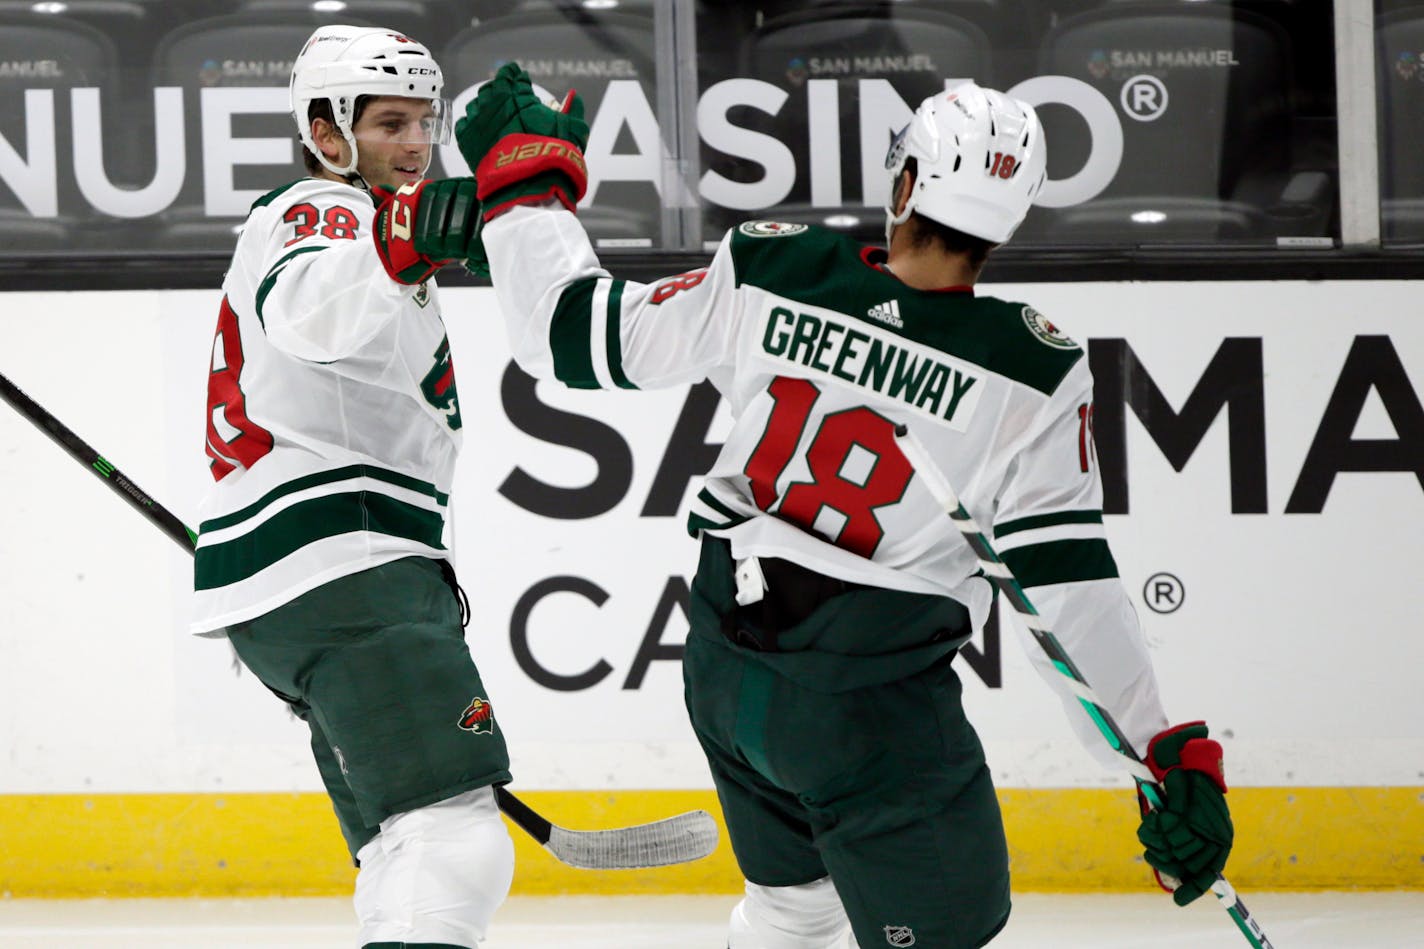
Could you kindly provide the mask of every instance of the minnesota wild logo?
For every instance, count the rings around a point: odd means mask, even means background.
[[[802,224],[765,221],[748,221],[739,226],[740,232],[746,236],[759,238],[792,236],[807,230],[807,225]]]
[[[426,400],[446,417],[447,422],[452,430],[460,430],[462,423],[458,402],[453,363],[451,359],[448,337],[445,337],[433,356],[434,364],[422,379],[421,390]]]
[[[1022,306],[1022,317],[1026,326],[1039,341],[1053,348],[1065,350],[1078,348],[1078,344],[1063,333],[1059,328],[1031,306]]]
[[[489,702],[482,697],[475,697],[462,713],[459,723],[460,728],[476,734],[493,734],[494,726],[492,708]]]

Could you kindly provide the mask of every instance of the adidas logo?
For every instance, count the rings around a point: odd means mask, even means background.
[[[868,318],[881,322],[896,328],[903,328],[898,301],[893,299],[871,307],[867,312]]]

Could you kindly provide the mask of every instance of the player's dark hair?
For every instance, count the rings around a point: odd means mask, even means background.
[[[910,246],[922,247],[937,243],[946,252],[966,255],[970,265],[975,272],[982,268],[991,250],[997,245],[993,242],[966,233],[923,216],[914,211],[906,222]],[[917,173],[917,163],[914,158],[908,158],[903,173],[915,177]],[[902,178],[897,180],[895,193],[898,195]]]
[[[307,120],[309,128],[311,122],[320,117],[335,126],[334,114],[329,100],[325,98],[315,98],[309,103]],[[303,145],[302,153],[303,163],[309,175],[316,176],[320,175],[325,167],[314,152]],[[363,95],[356,98],[351,123],[354,128],[372,97]]]

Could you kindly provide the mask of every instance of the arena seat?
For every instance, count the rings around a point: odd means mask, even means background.
[[[417,0],[342,0],[342,10],[321,15],[328,22],[361,22],[400,31],[423,43],[433,50],[438,48],[442,19],[434,8],[449,5],[421,2]],[[270,17],[284,21],[309,16],[314,12],[312,0],[239,0],[234,13],[255,19]]]
[[[1381,105],[1379,128],[1381,205],[1381,233],[1385,241],[1417,243],[1424,242],[1424,127],[1424,113],[1424,3],[1410,7],[1403,7],[1385,15],[1377,26],[1378,97]]]
[[[374,26],[343,14],[339,18],[305,9],[283,13],[273,10],[205,19],[184,24],[161,38],[153,59],[152,85],[183,88],[188,170],[183,189],[172,207],[163,213],[152,241],[154,249],[178,251],[230,251],[248,206],[226,208],[222,214],[209,215],[205,202],[203,129],[200,100],[204,89],[236,88],[253,90],[253,112],[233,116],[233,134],[243,139],[281,140],[288,144],[286,161],[275,162],[262,152],[234,165],[233,186],[256,196],[305,175],[298,138],[286,102],[291,66],[302,44],[319,25],[335,22]],[[269,142],[257,147],[270,152],[279,151]]]
[[[990,44],[982,28],[964,17],[916,5],[862,4],[826,4],[767,19],[746,38],[741,54],[741,75],[777,86],[790,95],[775,116],[749,109],[734,117],[734,124],[775,137],[790,149],[796,168],[795,181],[784,200],[768,210],[723,208],[707,201],[705,238],[717,239],[724,229],[752,216],[834,227],[862,240],[878,240],[883,230],[882,208],[890,191],[882,160],[891,135],[902,126],[922,99],[944,88],[946,79],[971,78],[992,85]],[[704,149],[704,167],[735,182],[756,182],[767,172],[756,163]],[[840,150],[839,165],[818,172],[823,177],[839,174],[840,188],[820,182],[823,194],[812,196],[812,155],[826,149]],[[808,81],[829,79],[836,83],[834,107],[812,120]],[[863,93],[880,97],[861,105]],[[838,135],[828,123],[839,122]]]
[[[25,164],[38,170],[44,184],[26,184],[26,173],[17,169],[16,180],[0,182],[0,239],[9,252],[60,250],[92,239],[105,225],[72,185],[73,142],[69,91],[74,88],[98,87],[105,98],[114,94],[119,64],[117,51],[108,38],[91,26],[55,15],[26,15],[17,11],[0,16],[0,93],[15,104],[8,121],[0,125],[0,134]],[[49,92],[54,132],[53,179],[42,173],[48,158],[37,151],[37,143],[28,141],[26,117],[31,101],[35,108],[43,108],[35,97],[26,98],[26,91]],[[55,201],[48,197],[53,186]]]
[[[1120,117],[1124,138],[1122,163],[1107,189],[1091,200],[1041,216],[1026,226],[1027,237],[1054,243],[1183,243],[1231,241],[1274,243],[1277,237],[1324,235],[1334,202],[1329,175],[1320,170],[1291,171],[1291,43],[1276,22],[1224,4],[1121,0],[1063,20],[1045,37],[1039,72],[1076,78],[1101,91]],[[1062,108],[1041,109],[1049,151],[1049,179],[1063,179],[1080,168],[1090,149],[1088,126]]]
[[[636,82],[653,116],[658,107],[652,4],[627,10],[627,5],[604,11],[567,3],[522,3],[505,13],[485,18],[455,35],[436,53],[446,77],[446,90],[458,116],[479,82],[489,79],[505,61],[517,61],[529,73],[532,81],[554,97],[574,88],[583,100],[587,117],[593,126],[612,82]],[[590,194],[578,213],[595,243],[603,247],[657,247],[661,239],[662,203],[657,187],[644,181],[602,180],[590,183]],[[615,143],[613,155],[637,152],[625,127]],[[463,173],[463,166],[443,169],[452,174]],[[654,157],[654,174],[661,174],[661,162]],[[591,168],[596,179],[600,169]]]

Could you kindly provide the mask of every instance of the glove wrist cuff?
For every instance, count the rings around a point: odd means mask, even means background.
[[[422,191],[430,183],[428,179],[403,186],[384,199],[377,208],[373,228],[373,239],[378,257],[390,278],[395,282],[407,285],[419,284],[429,278],[442,265],[416,250],[414,238],[414,222]]]
[[[1163,782],[1167,774],[1178,769],[1203,773],[1224,794],[1227,789],[1224,774],[1222,746],[1216,741],[1208,738],[1208,730],[1204,722],[1196,721],[1175,726],[1155,736],[1149,743],[1146,762],[1159,784]]]
[[[576,199],[570,195],[575,189],[556,173],[548,173],[536,181],[520,182],[495,193],[484,199],[482,219],[487,222],[518,205],[544,203],[550,200],[556,200],[572,213],[577,211]]]
[[[1217,741],[1209,739],[1194,739],[1189,741],[1182,747],[1180,767],[1184,770],[1200,772],[1210,779],[1224,795],[1227,791],[1224,775],[1223,748]]]
[[[513,133],[503,137],[480,161],[475,171],[478,184],[478,197],[482,202],[509,187],[548,172],[559,172],[572,187],[573,193],[559,198],[566,203],[576,204],[584,196],[587,186],[587,171],[583,154],[576,144],[559,138],[525,133]]]

